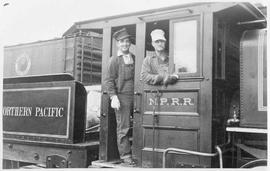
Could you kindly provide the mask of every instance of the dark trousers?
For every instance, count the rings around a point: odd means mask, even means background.
[[[130,128],[130,116],[133,109],[133,95],[123,94],[118,94],[118,96],[120,103],[120,108],[119,110],[115,110],[117,126],[117,140],[118,148],[121,160],[128,157],[131,157],[131,146],[127,134]]]

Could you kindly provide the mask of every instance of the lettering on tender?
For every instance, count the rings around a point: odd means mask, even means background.
[[[3,116],[16,117],[23,117],[21,116],[30,117],[32,116],[37,117],[63,117],[64,115],[64,107],[34,107],[36,108],[30,107],[19,107],[3,106],[2,112]]]
[[[16,107],[4,106],[2,110],[3,116],[31,116],[32,114],[32,107]]]
[[[40,117],[63,117],[63,113],[60,112],[64,111],[64,108],[63,107],[59,108],[60,107],[36,107],[35,114],[35,116]]]

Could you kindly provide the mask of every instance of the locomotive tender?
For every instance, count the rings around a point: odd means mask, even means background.
[[[195,3],[85,21],[75,23],[72,27],[65,32],[62,39],[51,41],[50,52],[45,52],[49,47],[42,48],[42,42],[13,46],[5,48],[4,71],[4,77],[3,108],[3,114],[4,168],[21,167],[27,163],[36,163],[43,167],[124,167],[116,162],[119,157],[116,145],[116,128],[114,111],[110,107],[110,100],[103,85],[106,71],[106,64],[110,57],[116,53],[115,42],[112,37],[113,32],[125,26],[135,38],[132,43],[131,52],[136,55],[135,72],[134,111],[131,121],[133,125],[131,135],[133,158],[137,159],[137,167],[237,167],[264,164],[267,159],[267,91],[266,14],[250,3],[221,2],[217,3]],[[141,66],[145,56],[153,54],[153,49],[151,45],[150,32],[157,28],[164,30],[167,36],[170,72],[178,71],[181,77],[176,84],[167,87],[145,85],[140,79]],[[100,127],[87,119],[87,94],[84,87],[94,84],[101,84]],[[57,108],[60,117],[45,117],[39,113],[46,108],[45,113],[48,107]],[[31,117],[14,117],[17,109],[26,115],[31,113]],[[90,129],[99,127],[99,137]],[[71,75],[49,75],[62,72]],[[45,69],[39,68],[41,58]],[[22,108],[17,107],[29,107],[27,112]],[[189,70],[180,70],[186,66]],[[23,103],[18,97],[24,97]],[[36,74],[48,74],[42,76]]]

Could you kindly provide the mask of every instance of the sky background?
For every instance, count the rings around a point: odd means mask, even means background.
[[[164,7],[196,2],[222,1],[220,0],[176,0],[0,0],[0,78],[1,78],[3,71],[3,46],[14,45],[22,43],[26,43],[57,38],[61,37],[63,33],[69,29],[75,22],[98,18],[139,11]],[[268,6],[268,0],[244,0],[253,3],[260,3]],[[0,79],[0,85],[1,85],[3,79]],[[243,0],[233,0],[239,2]],[[7,2],[9,4],[4,6]]]
[[[57,37],[61,37],[64,32],[73,25],[74,22],[109,16],[157,8],[194,2],[194,0],[117,0],[0,0],[1,3],[0,12],[1,21],[0,26],[0,36],[2,45],[12,45],[20,43],[32,42],[34,41],[51,39]],[[246,0],[250,2],[266,2],[263,0]],[[6,3],[10,4],[6,6],[2,6]]]

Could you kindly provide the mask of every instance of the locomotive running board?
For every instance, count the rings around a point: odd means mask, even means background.
[[[133,166],[122,163],[118,160],[112,161],[96,160],[98,161],[92,161],[92,164],[88,167],[91,168],[132,168],[137,166]]]

